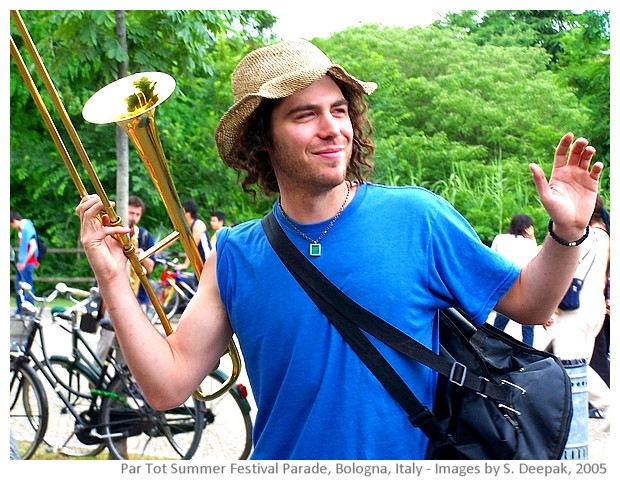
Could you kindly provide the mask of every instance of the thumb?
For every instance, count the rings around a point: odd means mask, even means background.
[[[546,196],[549,184],[542,169],[539,165],[534,163],[530,163],[529,166],[535,186],[537,190],[540,199],[543,200]]]

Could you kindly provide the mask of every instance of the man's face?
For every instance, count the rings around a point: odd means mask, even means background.
[[[304,188],[313,192],[322,192],[340,184],[344,180],[352,152],[353,129],[349,115],[348,104],[339,88],[332,78],[324,76],[306,88],[282,100],[272,112],[272,128],[273,146],[269,152],[281,191],[287,188]]]
[[[222,221],[216,216],[211,216],[210,219],[210,224],[211,228],[213,231],[217,231],[223,227],[224,221]]]
[[[128,226],[131,228],[138,224],[142,215],[142,209],[141,207],[129,205],[128,208]]]

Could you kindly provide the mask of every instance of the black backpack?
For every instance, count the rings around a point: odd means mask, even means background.
[[[37,243],[37,248],[38,252],[36,256],[38,262],[41,263],[46,255],[47,251],[47,245],[45,241],[41,239],[38,231],[35,226],[36,237]]]

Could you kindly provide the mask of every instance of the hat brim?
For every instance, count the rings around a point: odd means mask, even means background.
[[[219,154],[223,162],[230,167],[236,168],[240,162],[231,152],[239,134],[245,124],[254,111],[258,108],[263,98],[273,99],[284,98],[306,88],[328,73],[359,91],[369,95],[373,93],[377,86],[375,82],[364,82],[348,74],[340,65],[333,64],[328,67],[299,70],[283,76],[278,77],[262,85],[258,92],[248,94],[237,101],[232,106],[222,117],[216,129],[215,139]]]

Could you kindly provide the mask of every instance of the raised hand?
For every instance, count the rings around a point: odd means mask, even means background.
[[[578,138],[573,143],[573,133],[567,133],[562,138],[556,148],[552,172],[548,183],[543,171],[538,164],[530,163],[530,169],[541,201],[554,223],[554,230],[561,237],[569,241],[580,237],[588,224],[595,205],[599,179],[603,166],[601,162],[591,164],[595,151],[594,147],[590,146],[585,138]]]

